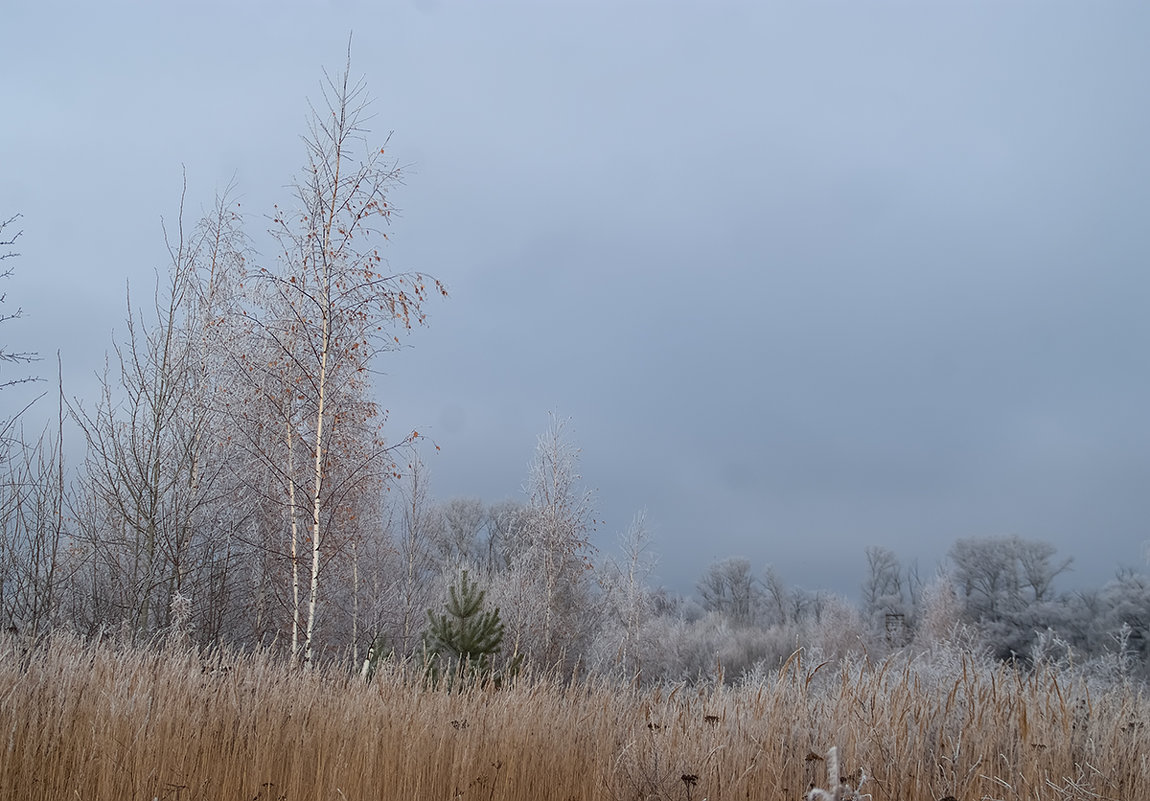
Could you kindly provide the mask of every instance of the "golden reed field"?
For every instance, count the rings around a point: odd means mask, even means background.
[[[416,799],[512,799],[519,801],[681,799],[801,799],[814,783],[825,787],[828,751],[836,745],[842,774],[857,784],[862,769],[868,776],[857,797],[883,801],[1006,799],[1150,799],[1150,709],[1138,684],[1093,685],[1069,672],[1017,671],[943,649],[876,663],[818,664],[796,653],[782,670],[743,685],[636,689],[592,679],[570,682],[527,676],[502,689],[476,687],[460,692],[426,688],[418,674],[392,667],[369,681],[335,668],[302,672],[266,655],[206,656],[173,647],[142,650],[57,636],[29,651],[13,640],[0,640],[0,799],[146,799],[265,801]]]

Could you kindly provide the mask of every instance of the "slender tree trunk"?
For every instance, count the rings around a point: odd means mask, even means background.
[[[327,367],[330,345],[330,316],[325,303],[319,378],[317,383],[318,393],[314,442],[314,489],[312,499],[312,541],[311,545],[312,557],[306,638],[306,648],[305,663],[310,666],[313,658],[313,640],[315,629],[318,594],[321,545],[321,524],[324,450],[323,445],[325,405],[327,390]],[[329,292],[325,286],[325,295]]]
[[[293,431],[290,419],[286,419],[286,428],[288,505],[290,520],[290,553],[291,563],[292,609],[291,655],[293,662],[298,661],[300,654],[299,640],[300,622],[300,588],[298,542],[299,538],[294,475],[294,442]]]
[[[352,598],[353,602],[352,617],[352,646],[353,664],[359,664],[358,642],[359,630],[359,550],[357,541],[353,541],[351,546],[352,552]]]

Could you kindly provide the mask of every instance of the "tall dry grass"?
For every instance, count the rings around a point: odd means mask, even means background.
[[[203,657],[177,650],[142,651],[57,637],[26,653],[11,639],[0,643],[0,799],[234,799],[241,801],[325,799],[521,799],[527,801],[582,799],[799,799],[814,782],[825,783],[824,755],[836,745],[844,774],[865,767],[873,800],[973,799],[1150,799],[1148,703],[1134,687],[1120,685],[1091,690],[1082,679],[1041,671],[1026,675],[964,657],[903,659],[843,666],[813,664],[796,655],[781,672],[744,687],[675,688],[643,691],[590,681],[570,685],[530,677],[502,690],[434,691],[399,670],[385,671],[369,684],[335,669],[299,672],[264,656]]]

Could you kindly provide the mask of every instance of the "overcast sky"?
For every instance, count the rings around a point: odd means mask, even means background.
[[[550,410],[570,418],[587,484],[597,490],[600,546],[606,550],[640,507],[654,528],[663,583],[688,591],[707,562],[736,554],[776,567],[796,585],[857,595],[867,545],[886,545],[930,575],[956,537],[1014,534],[1052,542],[1076,563],[1062,587],[1102,584],[1119,564],[1140,565],[1150,511],[1150,101],[1150,6],[1140,2],[420,2],[49,3],[14,1],[0,16],[0,218],[20,212],[23,231],[6,309],[22,305],[27,319],[3,325],[4,346],[62,353],[67,394],[88,397],[114,330],[123,330],[125,282],[142,292],[167,264],[160,219],[175,220],[184,168],[193,217],[233,178],[256,240],[302,163],[308,98],[318,99],[322,69],[341,70],[349,32],[354,32],[353,67],[375,96],[375,138],[411,169],[394,200],[404,212],[392,227],[391,266],[437,275],[451,290],[403,352],[383,356],[380,393],[393,436],[417,427],[442,448],[426,455],[437,497],[521,498],[527,463]]]

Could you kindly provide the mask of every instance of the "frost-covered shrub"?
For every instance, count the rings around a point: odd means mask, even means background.
[[[799,646],[795,628],[777,626],[768,628],[733,625],[723,614],[711,613],[695,620],[654,618],[644,627],[644,639],[658,643],[642,656],[644,682],[716,681],[735,682],[745,671],[761,664],[776,669]]]
[[[944,573],[937,576],[923,589],[920,604],[919,620],[915,635],[915,641],[920,645],[945,641],[951,638],[955,633],[956,628],[964,625],[962,605],[950,576]]]
[[[815,648],[828,659],[838,661],[852,654],[863,652],[866,646],[859,634],[866,628],[859,610],[843,598],[836,596],[829,596],[824,599],[819,616],[810,625],[805,644]]]
[[[1060,636],[1053,628],[1048,627],[1043,631],[1036,631],[1030,650],[1030,663],[1035,667],[1051,667],[1061,670],[1071,669],[1074,665],[1074,650],[1070,642]]]

